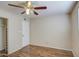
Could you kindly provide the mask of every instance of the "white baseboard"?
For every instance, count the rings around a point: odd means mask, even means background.
[[[30,43],[30,45],[33,45],[45,47],[53,48],[62,50],[73,51],[71,49],[67,49],[55,47],[53,47],[45,45],[37,44]]]

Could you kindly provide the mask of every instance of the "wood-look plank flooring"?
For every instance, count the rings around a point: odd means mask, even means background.
[[[7,57],[7,52],[3,51],[0,51],[0,57]]]
[[[30,46],[25,47],[20,50],[13,53],[8,56],[11,57],[73,57],[73,55],[71,51],[62,50],[51,48],[44,47],[32,45],[28,45]]]

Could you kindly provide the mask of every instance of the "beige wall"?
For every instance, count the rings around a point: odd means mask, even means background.
[[[64,14],[62,14],[60,15],[50,16],[38,18],[38,17],[33,19],[32,17],[31,22],[31,44],[36,45],[49,47],[54,48],[67,50],[71,50],[71,20],[70,20],[68,15]]]
[[[74,9],[71,16],[72,18],[72,44],[73,52],[74,56],[79,56],[79,38],[78,25],[78,13],[79,1],[78,3]]]

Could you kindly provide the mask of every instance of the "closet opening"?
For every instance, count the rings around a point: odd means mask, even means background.
[[[7,56],[8,52],[8,37],[7,32],[8,34],[7,30],[8,32],[8,19],[3,17],[0,17],[0,56]]]

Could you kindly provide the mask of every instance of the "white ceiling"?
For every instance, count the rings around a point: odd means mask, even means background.
[[[41,16],[52,15],[64,13],[69,13],[75,2],[71,1],[34,1],[34,5],[39,6],[47,6],[47,9],[45,10],[36,11],[39,13],[39,16],[35,16],[34,14],[31,14],[31,17],[37,17]],[[23,2],[21,1],[12,1],[14,2],[10,1],[0,1],[0,10],[1,8],[10,12],[21,14],[19,13],[22,12],[24,9],[14,7],[8,6],[8,3],[17,4],[19,4]]]

